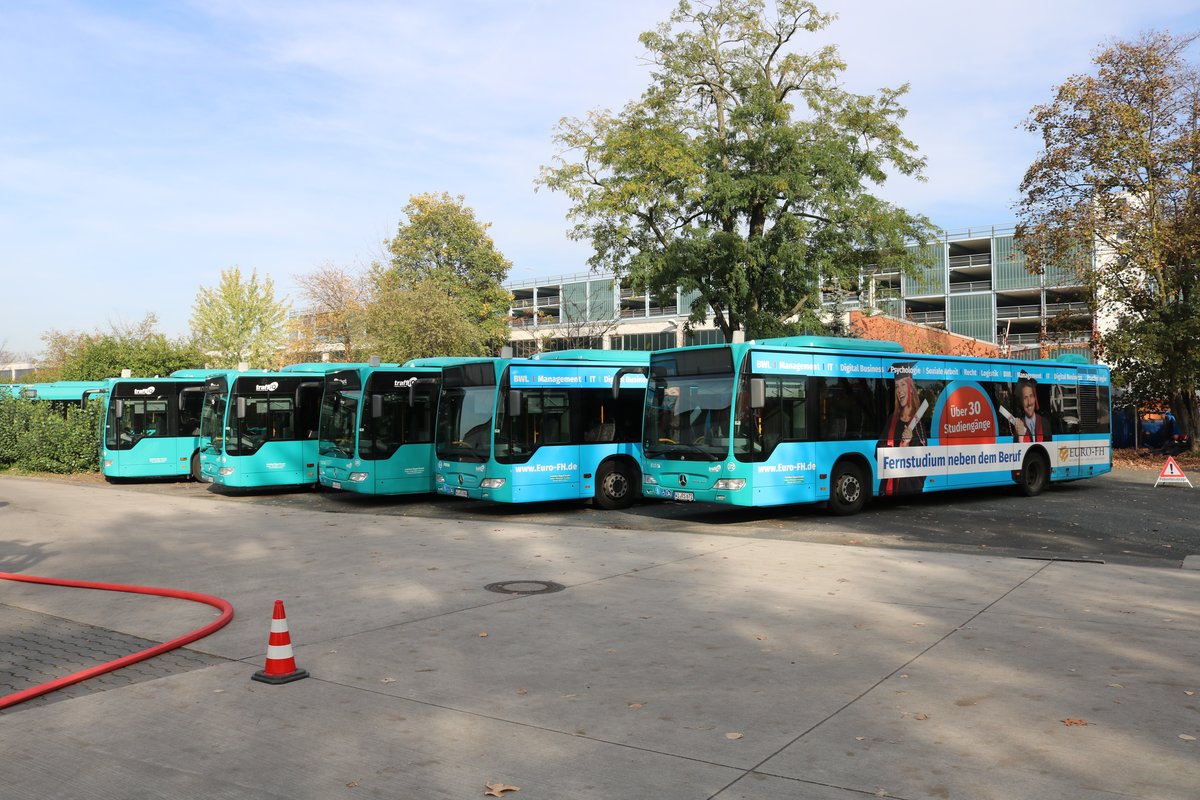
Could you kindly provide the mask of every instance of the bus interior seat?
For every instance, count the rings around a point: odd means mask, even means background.
[[[584,436],[585,442],[593,443],[598,442],[611,442],[615,441],[615,422],[607,422],[594,425],[586,431]]]

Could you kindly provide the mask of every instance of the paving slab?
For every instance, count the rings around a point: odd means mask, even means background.
[[[1200,766],[1200,574],[1196,571],[900,551],[676,532],[609,530],[562,525],[338,515],[208,499],[156,498],[119,489],[0,478],[0,571],[183,588],[221,596],[234,604],[237,615],[227,628],[191,646],[213,663],[0,716],[0,781],[6,798],[166,798],[479,797],[489,781],[521,786],[514,798],[714,798],[722,800],[897,798],[1195,798]],[[212,619],[206,606],[0,581],[0,606],[138,637],[174,637]],[[249,680],[264,661],[271,605],[284,598],[297,661],[312,677],[276,688]],[[496,594],[485,587],[498,581],[554,581],[562,591],[528,595]]]

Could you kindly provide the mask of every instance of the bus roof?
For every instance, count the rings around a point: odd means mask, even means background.
[[[649,362],[650,351],[622,350],[603,350],[575,349],[571,350],[541,352],[533,355],[530,359],[541,361],[564,361],[568,360],[592,362],[619,362],[643,364]]]
[[[806,348],[847,350],[879,351],[886,352],[904,352],[904,347],[897,342],[889,340],[874,340],[843,337],[804,335],[752,340],[747,344]]]
[[[14,394],[25,399],[68,401],[81,401],[89,394],[107,391],[108,381],[57,381],[57,382],[20,385]]]
[[[422,367],[443,368],[449,366],[456,366],[461,364],[481,362],[492,362],[502,360],[494,357],[453,357],[447,356],[445,357],[424,357],[411,359],[403,363],[403,367]]]

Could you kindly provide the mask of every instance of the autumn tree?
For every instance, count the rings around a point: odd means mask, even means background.
[[[886,181],[890,170],[921,179],[924,162],[898,125],[907,112],[899,103],[908,87],[881,90],[877,96],[852,94],[838,85],[845,66],[832,45],[807,54],[796,48],[803,35],[821,30],[833,19],[805,0],[777,0],[768,18],[764,0],[718,0],[695,3],[682,0],[667,22],[640,37],[652,67],[650,88],[620,112],[594,111],[584,119],[562,119],[554,137],[561,151],[554,165],[543,167],[539,183],[569,196],[573,238],[592,242],[592,267],[630,277],[625,282],[657,292],[673,292],[676,285],[699,294],[691,308],[691,323],[703,321],[710,306],[726,338],[739,329],[754,337],[818,326],[820,282],[842,278],[852,281],[871,264],[908,269],[916,251],[905,246],[929,236],[929,222],[879,199],[871,190]]]
[[[414,314],[411,324],[433,328],[432,323],[423,323],[420,306],[413,299],[426,299],[450,326],[445,329],[445,349],[428,355],[481,355],[496,351],[506,340],[510,295],[502,286],[512,264],[497,250],[487,231],[491,224],[480,222],[461,196],[453,197],[446,193],[428,193],[411,197],[395,236],[385,243],[390,260],[371,269],[372,291],[368,313],[372,352],[382,354],[432,346],[430,338],[440,335],[437,329],[422,331],[423,347],[415,348],[406,342],[380,339],[384,335],[400,335],[410,322],[384,319],[390,314],[405,313]],[[451,319],[449,311],[455,310],[460,318]],[[467,328],[473,329],[473,336],[466,336]]]
[[[289,326],[293,334],[289,344],[289,359],[295,361],[320,360],[321,354],[331,345],[336,347],[339,361],[362,361],[366,348],[366,313],[369,291],[369,282],[365,274],[331,263],[325,263],[309,273],[296,276],[295,280],[299,288],[304,310],[292,319]]]
[[[245,278],[240,268],[236,266],[221,271],[220,280],[216,288],[201,287],[194,302],[190,325],[195,342],[208,356],[209,367],[234,368],[242,361],[256,368],[274,365],[278,360],[285,336],[285,323],[289,307],[286,301],[275,299],[273,281],[268,277],[260,282],[255,270]]]
[[[1029,263],[1035,269],[1052,263],[1073,268],[1092,291],[1098,319],[1098,346],[1117,377],[1140,401],[1166,401],[1197,449],[1196,389],[1200,380],[1200,81],[1195,67],[1184,56],[1196,38],[1155,31],[1131,42],[1116,42],[1097,53],[1092,74],[1074,75],[1058,87],[1052,102],[1034,107],[1024,127],[1042,138],[1042,150],[1027,171],[1021,186],[1019,238]]]

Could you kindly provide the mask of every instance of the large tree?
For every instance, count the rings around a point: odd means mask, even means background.
[[[366,349],[366,310],[370,287],[366,275],[331,263],[325,263],[310,273],[294,276],[306,309],[291,320],[292,339],[289,343],[289,359],[297,361],[318,360],[331,345],[337,350],[337,361],[361,361]]]
[[[274,366],[279,360],[285,336],[285,323],[289,307],[286,301],[275,299],[273,282],[269,277],[260,281],[255,270],[246,278],[239,267],[235,266],[221,271],[219,284],[214,288],[201,287],[195,299],[190,323],[195,343],[208,355],[208,365],[220,368],[233,368],[243,361],[256,368]]]
[[[1167,402],[1197,450],[1196,391],[1200,374],[1200,77],[1184,56],[1195,38],[1154,31],[1134,41],[1113,43],[1094,56],[1095,73],[1069,77],[1057,90],[1053,102],[1034,107],[1024,126],[1041,137],[1043,150],[1028,169],[1021,186],[1019,237],[1032,268],[1055,264],[1073,267],[1092,290],[1096,308],[1098,346],[1122,383],[1141,401]]]
[[[832,45],[807,54],[795,49],[800,36],[825,28],[832,19],[804,0],[777,0],[768,19],[764,0],[720,0],[698,3],[682,0],[668,22],[640,36],[653,69],[651,87],[617,114],[605,110],[560,121],[555,139],[561,150],[554,165],[542,168],[540,184],[566,193],[571,202],[572,237],[593,243],[592,267],[616,273],[655,292],[673,291],[675,286],[700,293],[691,310],[693,323],[704,319],[710,306],[725,337],[740,329],[752,337],[815,327],[821,285],[851,282],[872,265],[907,267],[915,251],[905,246],[930,235],[929,221],[886,203],[871,192],[894,171],[920,179],[925,161],[898,127],[906,112],[899,101],[908,88],[882,89],[877,96],[856,95],[841,88],[838,79],[845,66]]]
[[[465,311],[459,298],[448,291],[443,283],[432,279],[424,279],[414,285],[401,285],[385,276],[375,290],[366,316],[367,330],[372,352],[388,362],[402,363],[411,358],[446,356],[485,356],[495,354],[495,342],[489,341],[475,319]]]
[[[39,366],[39,372],[44,369],[50,373],[39,377],[56,377],[63,380],[100,380],[121,375],[123,370],[129,370],[134,377],[165,376],[176,370],[203,367],[205,356],[192,344],[183,340],[173,341],[157,330],[157,316],[148,313],[140,322],[130,325],[112,323],[110,331],[89,333],[51,330],[41,336],[46,345],[44,361]]]
[[[507,320],[511,295],[502,287],[512,263],[502,255],[487,232],[491,224],[480,222],[462,196],[453,197],[447,193],[428,193],[411,196],[395,236],[385,243],[390,257],[388,264],[377,264],[372,271],[373,287],[371,309],[374,352],[408,350],[406,342],[380,341],[376,336],[390,326],[380,324],[380,314],[402,299],[402,293],[409,292],[438,301],[442,297],[449,298],[465,322],[476,329],[475,341],[467,343],[456,332],[448,338],[448,349],[436,355],[470,355],[497,350],[507,338]],[[399,335],[399,329],[392,325],[390,335]]]

